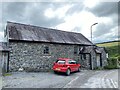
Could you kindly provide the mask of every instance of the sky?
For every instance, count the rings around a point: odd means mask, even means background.
[[[4,36],[4,31],[7,21],[17,22],[18,23],[29,24],[37,26],[50,28],[57,29],[70,32],[74,32],[81,33],[90,40],[91,40],[91,26],[92,28],[92,42],[95,43],[105,42],[109,41],[118,40],[118,2],[102,2],[98,0],[82,0],[82,2],[78,1],[71,2],[67,1],[61,2],[61,0],[57,0],[50,2],[41,2],[43,1],[37,2],[27,2],[29,1],[23,2],[16,2],[15,0],[12,2],[1,2],[0,5],[1,10],[0,11],[0,41],[5,41]],[[93,25],[93,24],[95,23],[99,23],[95,25]]]

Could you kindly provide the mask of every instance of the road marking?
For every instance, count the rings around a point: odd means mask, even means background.
[[[106,83],[108,86],[108,88],[113,88],[113,87],[110,82],[111,82],[110,79],[106,79]]]
[[[112,79],[109,79],[111,83],[113,86],[114,87],[111,87],[110,83],[109,86],[110,88],[117,88],[117,84],[116,86],[115,83]],[[105,79],[108,80],[106,79],[108,75],[112,74],[112,73],[116,71],[112,71],[104,75],[102,79]],[[104,87],[105,88],[103,84],[102,83],[102,87]],[[110,82],[106,82],[108,83]]]
[[[114,82],[117,87],[118,87],[118,82]]]
[[[117,87],[111,78],[110,80],[114,88],[118,88]]]
[[[105,79],[103,77],[101,80],[101,86],[102,88],[106,88],[105,81]]]
[[[112,71],[108,73],[103,76],[103,78],[105,78],[112,73],[116,71]]]
[[[72,80],[67,84],[62,88],[67,88],[69,86],[80,77],[78,75],[76,78]]]

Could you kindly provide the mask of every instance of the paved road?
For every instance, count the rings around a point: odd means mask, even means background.
[[[2,89],[2,77],[0,75],[0,90]]]
[[[101,71],[97,71],[85,70],[80,72],[74,73],[73,73],[69,76],[67,76],[63,74],[55,74],[51,72],[49,73],[41,73],[43,72],[37,73],[28,73],[24,72],[14,73],[13,72],[11,76],[7,76],[3,78],[3,87],[8,88],[8,87],[11,88],[117,88],[118,86],[118,70]]]

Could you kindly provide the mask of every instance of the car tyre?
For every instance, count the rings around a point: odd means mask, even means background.
[[[78,72],[82,71],[81,70],[80,66],[78,69]]]
[[[68,70],[67,68],[66,75],[69,76],[71,72],[69,68]]]
[[[54,71],[55,74],[57,74],[57,71]]]

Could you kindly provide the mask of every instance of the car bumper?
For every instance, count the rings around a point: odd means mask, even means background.
[[[53,71],[62,72],[66,72],[67,70],[67,68],[52,68]]]

